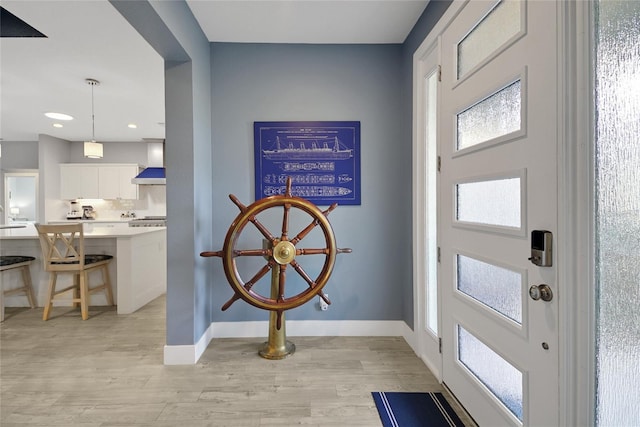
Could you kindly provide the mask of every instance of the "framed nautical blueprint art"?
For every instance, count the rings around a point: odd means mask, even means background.
[[[318,205],[329,205],[336,202],[340,205],[360,205],[360,121],[323,122],[254,122],[255,184],[255,196],[256,200],[269,196],[284,194],[287,176],[292,178],[292,195],[304,198]]]

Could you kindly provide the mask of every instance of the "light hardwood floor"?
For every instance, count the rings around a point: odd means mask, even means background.
[[[90,320],[81,321],[79,310],[55,306],[48,322],[41,321],[42,309],[7,308],[6,320],[0,327],[0,426],[173,426],[188,427],[211,426],[381,426],[371,395],[371,391],[444,391],[402,338],[386,337],[288,337],[297,347],[295,354],[283,360],[273,361],[263,359],[255,353],[265,339],[215,339],[195,366],[164,366],[162,359],[165,336],[164,296],[131,315],[119,315],[111,308],[90,307]],[[475,425],[465,417],[465,424]]]

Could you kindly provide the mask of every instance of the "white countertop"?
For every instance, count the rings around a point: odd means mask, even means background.
[[[126,224],[136,218],[117,218],[109,219],[102,218],[98,219],[89,219],[91,220],[83,219],[67,219],[53,220],[46,222],[49,224],[58,224],[78,222],[83,223],[122,223]]]
[[[125,223],[114,226],[101,226],[100,223],[92,223],[85,224],[84,233],[84,238],[126,238],[166,230],[166,227],[130,227]],[[10,228],[0,229],[0,240],[19,239],[38,239],[37,231],[33,224],[26,224],[25,228]]]

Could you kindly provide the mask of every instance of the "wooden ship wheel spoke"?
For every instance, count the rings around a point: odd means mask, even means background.
[[[233,195],[229,196],[233,203],[239,208],[240,212],[229,228],[221,251],[206,251],[199,254],[204,257],[218,257],[222,258],[225,275],[234,292],[233,296],[222,306],[222,311],[226,310],[236,301],[240,299],[256,307],[271,311],[275,316],[275,330],[281,330],[283,325],[284,311],[300,306],[318,295],[328,304],[332,304],[322,290],[332,273],[337,253],[351,253],[349,248],[341,249],[337,248],[333,231],[327,217],[337,206],[336,202],[323,211],[307,200],[291,195],[291,178],[287,178],[285,195],[272,196],[257,201],[247,207]],[[237,249],[239,239],[244,229],[250,222],[268,243],[267,247],[258,249]],[[243,257],[263,257],[268,261],[245,283],[238,271],[237,259]],[[268,228],[258,220],[258,214],[277,207],[283,207],[282,223],[279,237],[270,232]],[[294,208],[311,216],[312,221],[293,238],[289,240],[290,217]],[[312,278],[295,258],[308,255],[324,255],[324,262],[317,277]],[[290,296],[286,295],[287,268],[290,264],[308,286],[303,291]],[[324,247],[308,248],[300,248],[296,246],[318,226],[324,238]],[[269,296],[262,295],[253,289],[254,285],[271,270],[272,280],[271,292]],[[262,357],[279,358],[266,356],[261,353]]]

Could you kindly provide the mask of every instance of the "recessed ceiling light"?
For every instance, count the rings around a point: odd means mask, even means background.
[[[63,121],[73,120],[73,117],[69,115],[61,113],[52,112],[48,112],[44,114],[46,117],[58,120],[65,120]]]
[[[63,125],[59,123],[55,123],[54,122],[53,127],[58,128],[62,128],[63,126]]]
[[[128,128],[135,129],[137,128],[137,125],[133,123],[129,123],[131,124],[128,124]]]

